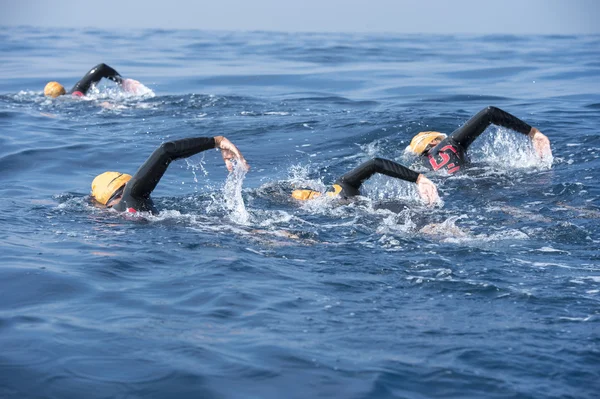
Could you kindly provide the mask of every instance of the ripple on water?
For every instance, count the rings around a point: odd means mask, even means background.
[[[0,396],[99,397],[282,397],[435,397],[595,397],[597,390],[598,304],[598,177],[600,150],[598,91],[589,78],[597,75],[597,38],[578,36],[560,37],[304,34],[152,30],[123,32],[92,29],[0,28],[0,50],[9,55],[0,72],[0,170],[0,293]],[[172,163],[152,196],[162,213],[127,217],[95,207],[89,199],[90,181],[105,169],[132,173],[164,141],[201,135],[225,135],[241,149],[251,166],[250,172],[228,175],[216,150]],[[470,148],[471,165],[455,177],[430,172],[403,152],[415,133],[425,130],[452,131],[489,104],[501,107],[540,129],[550,138],[554,159],[538,160],[527,137],[502,128],[489,128]],[[290,198],[291,189],[307,187],[323,192],[344,173],[375,156],[393,159],[426,174],[437,186],[442,202],[432,209],[422,204],[414,185],[378,175],[365,183],[361,198],[346,204],[325,197],[303,204]],[[87,99],[47,99],[40,93],[48,73],[70,86],[90,67],[80,55],[92,46],[100,60],[120,59],[115,66],[124,76],[138,78],[151,91],[132,96],[122,92],[111,82],[97,86]],[[46,56],[58,48],[61,59]]]

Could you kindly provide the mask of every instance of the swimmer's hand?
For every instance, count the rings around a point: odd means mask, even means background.
[[[222,156],[228,170],[230,173],[233,169],[232,159],[235,159],[243,165],[246,170],[250,168],[245,159],[237,147],[226,138],[222,136],[215,136],[215,148],[221,149]]]
[[[532,141],[533,146],[538,156],[543,159],[552,157],[552,153],[549,139],[536,128],[532,127],[530,132],[528,135]]]
[[[138,81],[133,79],[125,78],[126,79],[122,79],[121,86],[124,92],[130,93],[137,94],[139,87],[140,89],[141,83]]]
[[[440,199],[437,190],[436,185],[422,174],[419,174],[416,182],[418,191],[420,196],[427,204],[431,206],[440,201]]]

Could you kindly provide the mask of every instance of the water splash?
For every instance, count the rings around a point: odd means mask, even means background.
[[[292,185],[293,189],[311,189],[317,191],[322,191],[322,192],[326,190],[326,186],[321,179],[314,179],[310,178],[311,170],[315,167],[311,164],[302,165],[298,164],[296,165],[292,165],[289,169],[289,176],[286,182]]]
[[[230,212],[229,217],[233,222],[244,225],[250,224],[250,214],[246,209],[242,195],[242,186],[247,170],[241,162],[234,162],[233,171],[228,176],[222,191],[223,192],[224,204],[225,209]]]
[[[398,233],[403,234],[409,233],[415,230],[417,226],[415,222],[411,219],[411,212],[407,209],[397,213],[389,212],[388,216],[382,220],[380,225],[376,228],[376,233],[385,235]],[[385,212],[384,210],[379,212]]]
[[[84,98],[91,100],[113,100],[120,101],[136,99],[136,100],[156,97],[155,94],[151,89],[140,83],[135,90],[136,91],[130,92],[126,91],[118,87],[102,85],[92,85],[92,86]]]
[[[526,137],[504,128],[497,128],[493,135],[486,134],[480,138],[481,146],[474,147],[473,151],[470,151],[471,157],[473,161],[485,162],[496,170],[503,172],[508,172],[515,169],[533,168],[542,169],[550,169],[554,160],[553,156],[550,156],[542,158],[538,157],[534,150],[530,140]]]
[[[444,238],[449,239],[464,239],[469,237],[468,233],[456,225],[456,221],[467,217],[466,216],[456,216],[450,217],[441,223],[431,223],[426,225],[419,230],[419,232],[425,235],[432,237]]]
[[[360,191],[366,196],[377,201],[397,201],[409,204],[420,205],[425,203],[418,193],[416,184],[381,175],[375,175],[363,184]],[[444,206],[443,198],[441,196],[440,200],[434,205],[440,208]],[[439,181],[435,182],[439,190]],[[440,192],[440,196],[444,194]]]
[[[202,153],[201,156],[200,160],[198,162],[194,162],[194,160],[189,158],[186,158],[185,160],[187,167],[192,173],[194,177],[193,179],[195,183],[198,183],[197,172],[198,171],[204,174],[204,176],[208,176],[208,172],[205,167],[205,153]]]

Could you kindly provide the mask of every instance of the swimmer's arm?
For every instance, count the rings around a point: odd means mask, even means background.
[[[109,66],[103,63],[101,63],[92,68],[90,71],[89,70],[80,81],[76,83],[69,93],[80,92],[86,94],[90,88],[92,84],[99,82],[102,78],[106,78],[111,80],[119,84],[123,83],[122,82],[122,77],[116,70]]]
[[[362,164],[356,168],[342,176],[338,181],[348,184],[357,189],[368,179],[375,174],[378,173],[407,181],[416,183],[419,175],[420,174],[399,164],[390,160],[379,158],[375,158]]]
[[[452,139],[466,150],[472,143],[479,136],[492,124],[510,129],[523,134],[528,135],[533,129],[530,125],[511,114],[496,107],[490,106],[483,109],[470,119],[463,125],[452,133],[449,137]]]
[[[188,157],[211,148],[215,148],[215,140],[211,137],[198,137],[167,142],[160,145],[139,168],[126,187],[128,194],[136,198],[148,198],[166,171],[172,161],[178,159]]]
[[[127,185],[130,189],[129,194],[137,198],[147,198],[155,188],[167,169],[170,163],[175,160],[189,157],[212,148],[221,148],[223,157],[228,168],[231,166],[231,159],[237,159],[247,166],[246,162],[239,150],[226,138],[222,136],[215,137],[200,137],[183,139],[164,143],[156,149],[138,170]]]
[[[436,185],[423,175],[392,161],[380,158],[375,158],[372,160],[364,163],[355,169],[341,177],[340,181],[350,185],[359,190],[360,185],[374,174],[378,173],[410,182],[416,183],[419,194],[424,201],[431,205],[439,201]]]

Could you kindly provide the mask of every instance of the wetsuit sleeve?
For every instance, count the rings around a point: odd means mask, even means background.
[[[85,95],[90,88],[92,84],[99,82],[102,78],[106,78],[111,80],[117,83],[121,84],[122,78],[116,70],[109,66],[103,63],[97,65],[87,72],[81,80],[76,83],[69,93],[71,94],[75,92],[80,92]]]
[[[466,150],[476,138],[480,136],[490,124],[501,126],[518,132],[524,134],[528,134],[532,127],[518,118],[496,107],[491,106],[483,109],[479,112],[462,126],[453,132],[450,136],[456,143],[460,145]]]
[[[391,177],[398,178],[410,182],[416,182],[419,175],[419,173],[407,168],[400,164],[386,159],[379,158],[375,158],[362,164],[356,168],[342,176],[338,181],[340,183],[349,185],[356,189],[360,187],[364,181],[368,179],[373,175],[377,173],[383,174]]]
[[[213,137],[198,137],[185,139],[164,143],[152,153],[127,184],[128,194],[135,198],[148,198],[166,171],[170,163],[175,160],[188,157],[211,148],[215,148],[215,141]]]

